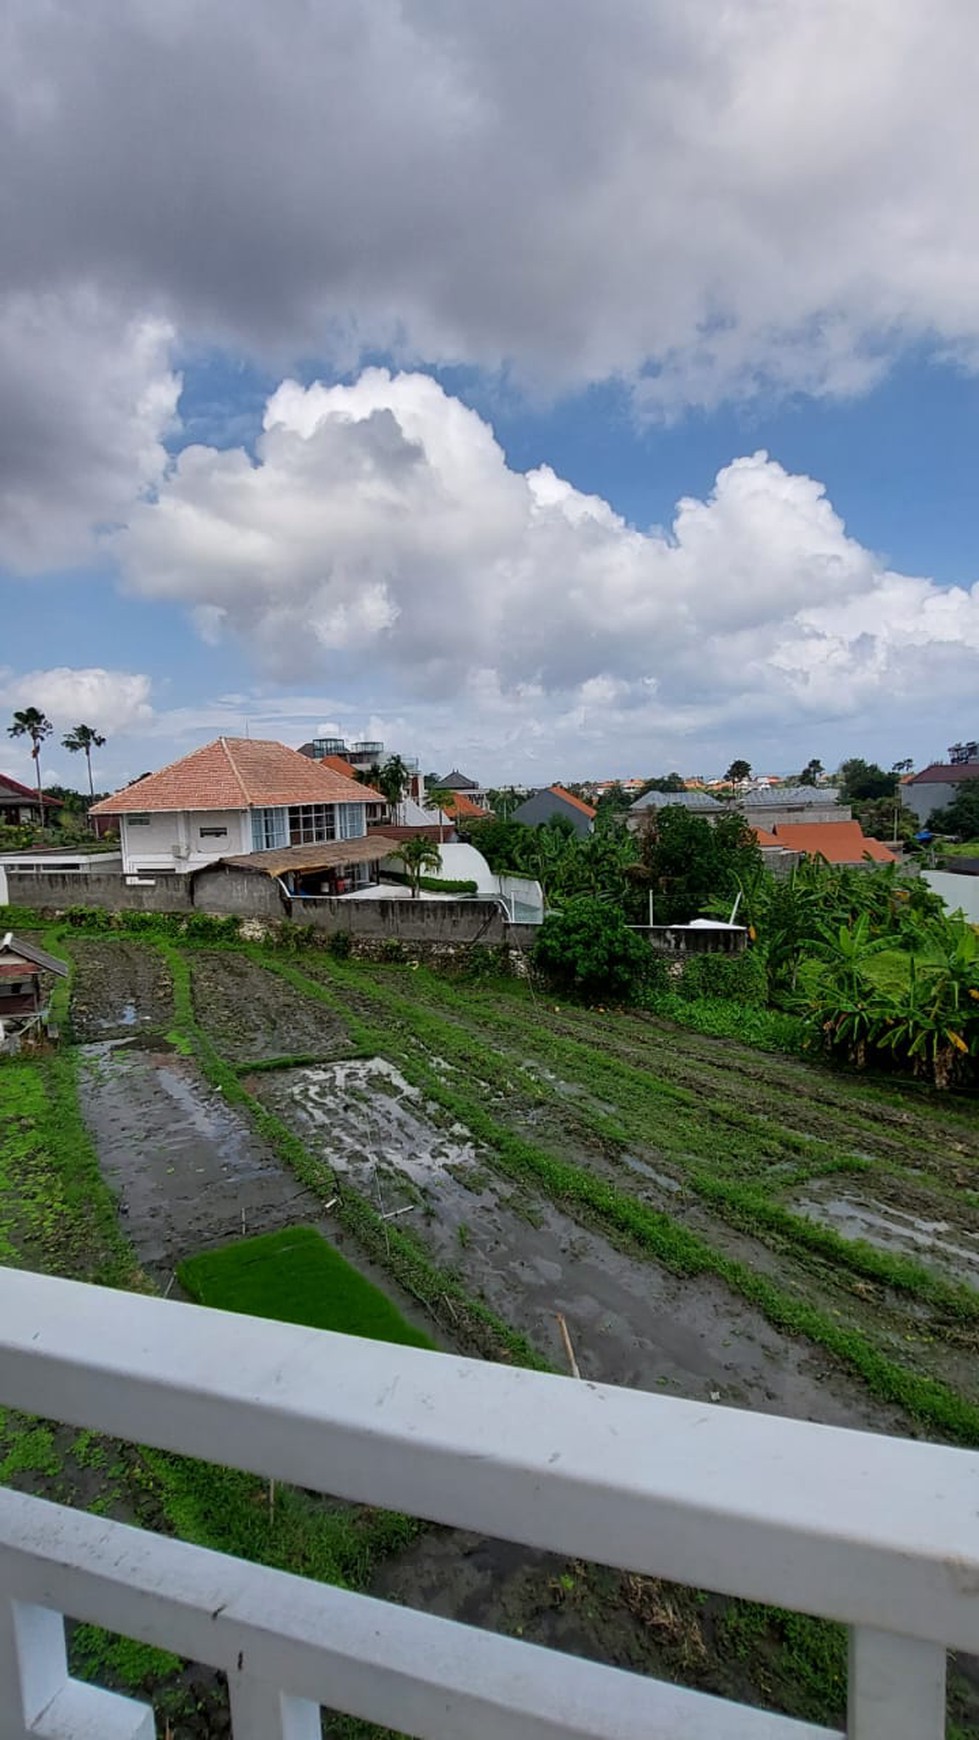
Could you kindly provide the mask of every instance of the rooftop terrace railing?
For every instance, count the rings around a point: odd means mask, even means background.
[[[813,1425],[376,1343],[0,1268],[0,1404],[339,1496],[632,1571],[842,1621],[851,1628],[848,1730],[851,1740],[940,1740],[945,1731],[946,1649],[975,1651],[979,1642],[979,1456],[966,1451]],[[310,1581],[0,1488],[0,1740],[152,1740],[154,1719],[146,1706],[69,1677],[63,1616],[90,1622],[227,1672],[235,1740],[319,1740],[321,1705],[431,1740],[824,1740],[829,1731]]]

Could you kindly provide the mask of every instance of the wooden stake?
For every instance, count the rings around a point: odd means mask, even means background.
[[[274,1525],[275,1502],[275,1493],[276,1483],[274,1478],[270,1478],[269,1483],[269,1518],[270,1528]]]
[[[572,1376],[576,1379],[580,1379],[581,1375],[574,1351],[564,1314],[556,1313],[556,1317],[562,1336]]]

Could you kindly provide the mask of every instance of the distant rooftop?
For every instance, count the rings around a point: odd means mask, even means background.
[[[744,809],[767,808],[784,808],[788,806],[821,807],[839,802],[840,794],[838,787],[793,785],[749,791],[737,799],[738,806]]]
[[[633,812],[660,810],[673,806],[678,806],[690,811],[718,811],[724,807],[720,801],[704,790],[694,790],[689,789],[677,792],[663,792],[656,790],[651,790],[630,805]]]

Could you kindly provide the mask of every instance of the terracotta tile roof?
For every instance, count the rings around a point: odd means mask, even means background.
[[[356,783],[349,772],[346,777],[276,741],[221,737],[93,806],[90,815],[209,810],[244,810],[253,806],[335,802],[364,803],[368,789]]]
[[[386,823],[368,826],[368,837],[384,836],[389,840],[399,843],[417,837],[425,838],[434,843],[442,843],[443,828],[437,823],[418,825],[402,825]]]
[[[572,794],[558,784],[554,784],[548,789],[551,793],[586,815],[593,820],[597,813],[596,809]]]
[[[822,856],[831,864],[859,864],[867,854],[876,862],[885,863],[896,862],[895,854],[879,841],[865,837],[858,821],[853,820],[833,823],[804,823],[780,824],[774,829],[778,843],[791,851]]]
[[[441,806],[443,813],[451,818],[461,818],[476,819],[487,818],[492,812],[477,804],[464,793],[460,791],[451,791],[447,790],[445,799]]]
[[[782,849],[782,842],[773,833],[757,827],[752,829],[757,843],[762,850],[771,849]]]

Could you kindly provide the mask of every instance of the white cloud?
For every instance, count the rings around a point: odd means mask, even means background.
[[[161,439],[174,419],[180,383],[169,367],[170,327],[160,320],[128,317],[119,307],[87,291],[73,294],[12,294],[0,300],[0,564],[23,572],[83,562],[95,554],[95,526],[123,518],[140,492],[156,483],[167,461]]]
[[[0,67],[0,151],[17,173],[4,178],[1,289],[94,285],[138,314],[164,308],[185,336],[282,358],[330,354],[349,367],[368,349],[394,347],[406,360],[460,360],[562,385],[624,374],[650,408],[667,411],[755,389],[760,380],[809,392],[861,390],[900,345],[923,339],[973,358],[979,339],[979,207],[974,197],[979,12],[971,0],[738,0],[626,0],[601,8],[589,0],[506,0],[464,7],[433,0],[336,0],[331,6],[282,8],[281,0],[210,0],[207,5],[58,6],[46,0],[11,0]]]
[[[96,668],[59,667],[19,673],[0,667],[0,707],[12,711],[34,706],[47,715],[55,727],[58,739],[80,723],[86,723],[107,736],[145,730],[154,718],[150,678],[142,674]]]
[[[350,387],[282,385],[269,401],[257,457],[200,447],[184,451],[154,500],[139,506],[115,544],[129,588],[141,596],[181,603],[210,629],[239,639],[267,679],[290,683],[327,671],[337,687],[393,696],[400,709],[448,709],[482,719],[499,743],[538,729],[554,743],[577,732],[611,744],[620,732],[646,742],[760,722],[764,729],[853,717],[868,707],[916,707],[931,676],[940,672],[944,701],[971,696],[979,641],[979,588],[943,590],[928,579],[897,575],[849,534],[818,481],[787,472],[764,453],[738,458],[721,471],[707,500],[681,499],[670,530],[637,531],[598,498],[583,495],[546,468],[523,474],[511,470],[488,425],[430,378],[371,369]]]

